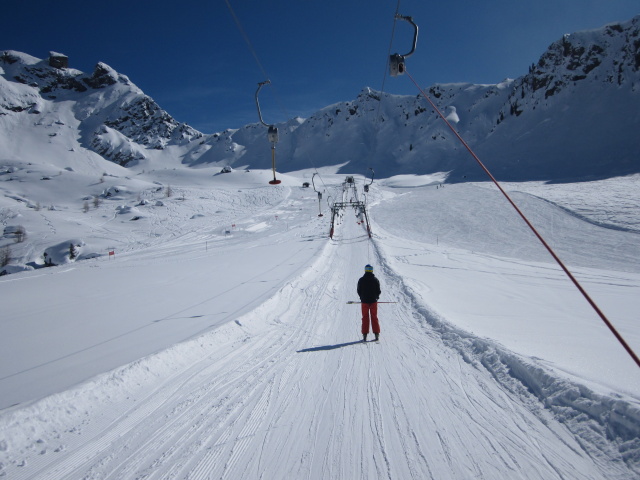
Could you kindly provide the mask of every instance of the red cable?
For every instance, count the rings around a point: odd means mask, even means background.
[[[640,368],[640,359],[608,319],[557,255],[506,192],[484,164],[464,140],[417,83],[405,68],[405,72],[424,97],[435,110],[445,123],[476,161],[529,227],[535,235],[578,289],[587,301],[636,363]]]

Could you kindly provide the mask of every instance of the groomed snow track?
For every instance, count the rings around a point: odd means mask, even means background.
[[[121,381],[124,390],[115,397],[96,401],[95,411],[68,412],[68,422],[46,428],[57,436],[40,440],[24,450],[23,464],[3,464],[0,473],[12,479],[237,479],[241,478],[350,479],[627,479],[635,476],[614,446],[597,439],[590,442],[554,418],[554,412],[538,400],[546,394],[531,390],[542,374],[511,354],[451,327],[419,303],[397,275],[385,265],[374,240],[347,214],[333,241],[328,242],[313,265],[253,311],[216,330],[102,376],[94,382]],[[360,343],[358,306],[345,303],[354,299],[357,280],[365,263],[381,266],[375,270],[382,282],[384,300],[398,303],[380,305],[381,342]],[[28,418],[29,407],[19,411],[5,433],[11,434],[11,429],[31,429],[37,440],[41,418]],[[58,406],[78,395],[91,395],[92,382],[50,400]],[[159,362],[170,367],[172,375],[154,374]],[[39,443],[51,450],[37,452]]]

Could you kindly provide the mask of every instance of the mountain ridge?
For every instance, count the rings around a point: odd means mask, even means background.
[[[460,134],[500,179],[515,181],[532,180],[560,181],[604,178],[640,172],[640,142],[635,134],[640,126],[640,15],[628,21],[566,35],[552,43],[525,75],[490,86],[462,83],[433,85],[425,89],[443,114],[452,120]],[[177,121],[126,77],[100,61],[90,75],[66,66],[66,56],[52,51],[47,61],[9,49],[0,54],[0,126],[25,115],[44,116],[66,102],[74,102],[71,121],[63,119],[53,120],[75,124],[77,138],[66,139],[73,148],[83,148],[126,168],[141,164],[146,169],[162,162],[194,167],[205,165],[260,168],[269,169],[271,157],[265,128],[259,122],[207,135]],[[365,86],[354,100],[330,104],[305,119],[296,118],[278,125],[281,137],[276,149],[278,169],[284,172],[320,166],[341,165],[340,172],[366,172],[370,166],[381,176],[448,172],[448,182],[480,180],[483,174],[424,98],[381,93]],[[19,138],[5,136],[3,143],[20,142]]]

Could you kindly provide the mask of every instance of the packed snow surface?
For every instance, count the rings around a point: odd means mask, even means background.
[[[338,478],[449,479],[627,479],[640,477],[640,370],[494,187],[486,184],[441,185],[442,176],[390,178],[373,184],[365,196],[362,177],[356,177],[357,190],[342,187],[344,176],[326,172],[314,180],[325,195],[320,204],[313,189],[301,187],[311,172],[284,175],[280,186],[267,185],[271,172],[238,170],[215,176],[208,170],[111,174],[85,181],[87,193],[105,192],[117,185],[124,187],[94,203],[91,196],[65,203],[68,178],[82,178],[83,172],[46,172],[34,165],[31,172],[8,166],[1,203],[3,227],[26,225],[28,239],[11,248],[33,269],[1,277],[0,370],[0,476],[12,479]],[[638,176],[588,184],[548,185],[533,183],[507,185],[508,189],[637,353],[640,349],[640,264]],[[359,309],[355,287],[366,263],[372,264],[383,289],[380,307],[381,341],[361,343]],[[326,202],[355,198],[366,200],[373,238],[355,209],[341,211],[333,239],[328,238],[331,216]],[[41,254],[56,244],[57,267],[41,268]],[[35,208],[24,183],[44,189],[37,193],[51,204]],[[78,258],[69,258],[66,245],[81,245]],[[26,179],[45,175],[49,180],[26,183]]]

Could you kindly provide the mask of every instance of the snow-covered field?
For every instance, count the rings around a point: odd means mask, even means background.
[[[6,173],[0,205],[3,226],[26,225],[29,239],[10,248],[27,263],[53,244],[63,245],[53,255],[64,258],[69,241],[76,238],[81,260],[0,277],[0,476],[12,479],[308,478],[479,479],[627,479],[640,477],[640,370],[492,185],[484,184],[440,185],[441,177],[402,177],[376,181],[367,197],[374,238],[370,239],[353,210],[345,210],[332,241],[328,237],[330,217],[326,200],[340,200],[344,176],[322,171],[322,218],[315,191],[300,186],[313,172],[283,175],[281,186],[266,185],[270,172],[239,170],[215,177],[207,169],[148,172],[126,178],[86,178],[87,195],[120,186],[112,196],[83,208],[82,194],[70,204],[64,181],[82,172],[42,172],[36,167]],[[636,352],[640,352],[640,217],[639,176],[578,185],[510,184],[507,188]],[[381,342],[360,343],[359,318],[355,285],[366,263],[373,264],[388,304],[380,304]],[[50,203],[29,207],[29,193]],[[50,179],[28,182],[29,175]],[[363,181],[356,176],[360,196]]]

